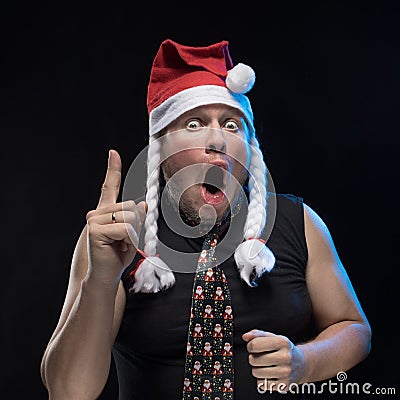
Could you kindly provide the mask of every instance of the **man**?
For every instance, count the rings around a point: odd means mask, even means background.
[[[194,398],[205,388],[218,398],[259,399],[258,384],[266,390],[295,383],[321,381],[351,368],[366,357],[369,351],[371,330],[335,248],[328,230],[319,216],[297,196],[277,194],[275,219],[267,185],[265,164],[255,132],[251,107],[246,94],[254,83],[254,71],[241,63],[233,67],[226,41],[203,47],[188,47],[166,39],[161,45],[153,64],[148,93],[150,135],[146,200],[137,204],[133,201],[117,202],[121,181],[121,159],[115,150],[110,150],[107,173],[98,206],[87,214],[87,224],[83,230],[74,253],[68,290],[59,322],[50,340],[42,360],[42,377],[52,399],[93,399],[99,396],[107,380],[112,353],[117,366],[120,398],[163,399]],[[208,301],[193,298],[199,274]],[[212,342],[213,356],[201,357],[204,342]],[[210,303],[217,287],[224,289],[224,299]],[[212,309],[214,318],[199,319],[207,304]],[[216,360],[222,362],[223,375],[211,374]],[[217,321],[223,328],[223,337],[213,334]],[[162,211],[160,194],[164,194],[169,207]],[[185,390],[187,382],[191,383],[191,391]],[[184,236],[178,226],[190,233]]]

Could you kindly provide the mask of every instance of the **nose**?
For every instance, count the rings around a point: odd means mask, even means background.
[[[206,147],[206,153],[215,152],[220,152],[225,153],[226,151],[226,141],[225,136],[223,130],[219,126],[217,127],[210,127],[209,131],[207,132]]]

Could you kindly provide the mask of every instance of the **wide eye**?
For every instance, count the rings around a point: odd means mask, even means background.
[[[197,130],[201,128],[202,126],[199,120],[195,119],[190,119],[192,120],[187,121],[186,126],[187,129],[192,130]]]
[[[239,124],[234,120],[229,120],[225,122],[224,127],[226,129],[230,131],[235,131],[239,130]]]

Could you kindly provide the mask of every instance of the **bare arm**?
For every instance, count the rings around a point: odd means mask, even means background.
[[[328,229],[321,219],[309,206],[304,205],[305,229],[309,255],[306,278],[313,307],[314,316],[321,332],[313,341],[298,346],[304,354],[306,365],[302,381],[307,382],[317,381],[329,378],[335,375],[340,371],[345,371],[359,363],[369,354],[371,338],[371,328],[361,307],[351,283],[338,255]]]
[[[73,256],[67,293],[59,321],[42,358],[41,369],[42,380],[48,391],[50,399],[96,399],[103,389],[108,377],[111,358],[111,350],[121,322],[125,303],[125,294],[120,278],[123,270],[132,260],[136,252],[130,237],[139,231],[144,214],[144,204],[135,206],[134,202],[116,203],[120,184],[121,164],[118,153],[112,151],[106,177],[98,207],[87,214],[87,223],[78,240]],[[112,211],[117,211],[117,222],[112,224],[111,215]]]
[[[72,398],[81,399],[94,399],[100,394],[107,380],[111,358],[111,347],[119,328],[122,317],[125,299],[122,285],[108,288],[104,288],[86,279],[87,267],[87,257],[79,256],[72,261],[70,281],[68,285],[67,294],[59,321],[42,358],[41,369],[42,380],[49,392],[49,398],[54,399]],[[85,254],[87,226],[85,226],[77,244],[75,254]],[[87,394],[79,392],[86,387]]]
[[[348,276],[340,260],[328,229],[320,217],[308,206],[304,204],[305,233],[309,257],[306,270],[306,280],[312,304],[313,312],[320,333],[311,341],[295,345],[287,337],[255,329],[243,335],[243,339],[248,342],[249,362],[252,366],[252,373],[258,379],[257,384],[265,390],[287,390],[290,383],[302,383],[320,381],[333,377],[340,371],[346,371],[362,361],[369,354],[371,338],[371,328],[357,298]]]

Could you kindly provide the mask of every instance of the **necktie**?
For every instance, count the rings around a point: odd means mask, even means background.
[[[198,261],[194,280],[191,312],[189,323],[183,392],[182,400],[234,400],[233,330],[233,316],[231,304],[231,297],[224,272],[216,263],[215,250],[219,234],[209,233],[206,237]]]

